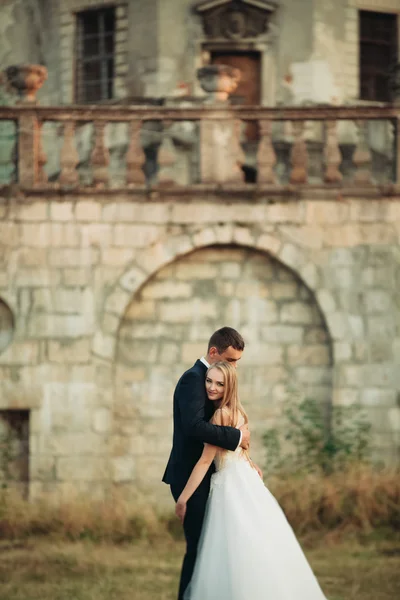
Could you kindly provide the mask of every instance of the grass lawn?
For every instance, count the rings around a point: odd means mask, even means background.
[[[84,542],[68,543],[33,538],[19,542],[0,542],[0,600],[175,600],[181,561],[184,547],[182,542],[169,539],[152,543],[142,541],[122,546]],[[369,540],[363,543],[353,540],[333,544],[326,540],[306,551],[309,560],[329,600],[394,600],[400,597],[400,541]]]

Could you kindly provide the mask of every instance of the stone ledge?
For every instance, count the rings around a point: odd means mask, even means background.
[[[351,186],[330,186],[321,184],[289,185],[226,184],[196,184],[184,186],[173,185],[167,186],[156,186],[134,185],[122,187],[86,187],[64,188],[55,183],[44,186],[40,185],[29,188],[22,187],[15,184],[0,186],[0,195],[6,197],[19,195],[19,201],[25,195],[34,196],[57,196],[61,199],[66,196],[73,197],[91,196],[96,197],[114,197],[118,194],[126,197],[133,196],[142,196],[144,201],[156,201],[162,199],[185,202],[209,200],[211,195],[218,197],[229,197],[229,202],[244,201],[260,201],[269,203],[307,199],[322,202],[328,200],[345,201],[350,198],[363,200],[367,199],[400,200],[400,184],[372,185],[363,187]]]

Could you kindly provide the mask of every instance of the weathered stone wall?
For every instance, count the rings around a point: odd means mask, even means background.
[[[45,104],[57,104],[61,102],[60,83],[61,78],[60,59],[60,45],[58,3],[52,0],[6,0],[1,3],[0,10],[0,70],[12,65],[32,63],[46,64],[48,71],[48,80],[45,86],[38,94],[38,99]],[[15,97],[10,97],[9,101],[13,101]]]
[[[0,201],[0,418],[2,431],[14,430],[21,435],[14,454],[20,486],[29,468],[29,489],[32,499],[46,492],[61,494],[80,492],[102,497],[113,484],[122,487],[130,497],[147,496],[160,503],[170,497],[160,482],[171,441],[172,389],[181,372],[206,350],[206,339],[215,328],[227,323],[242,330],[248,345],[239,371],[243,400],[248,409],[253,431],[253,453],[262,462],[261,432],[278,420],[283,402],[291,390],[320,399],[322,404],[360,402],[367,410],[373,425],[374,458],[392,462],[400,457],[400,299],[400,198],[332,200],[334,194],[312,191],[312,199],[262,196],[260,191],[231,198],[228,193],[187,195],[153,191],[148,197],[109,191],[90,195],[49,192],[29,196],[11,187]],[[281,2],[263,50],[262,95],[264,103],[338,102],[358,96],[358,65],[357,9],[400,10],[397,0],[319,0],[304,2]],[[201,63],[203,36],[200,21],[189,9],[189,0],[117,2],[117,40],[115,98],[123,100],[126,95],[172,96],[183,82],[191,92],[200,93],[194,72]],[[102,5],[104,0],[67,0],[62,2],[9,0],[1,4],[0,53],[3,66],[27,62],[47,62],[49,80],[38,95],[43,104],[70,103],[73,98],[74,11]],[[110,148],[112,186],[125,184],[116,155],[127,143],[127,127],[117,123],[106,128],[106,145]],[[43,147],[48,156],[47,173],[51,178],[58,173],[61,138],[56,124],[43,125]],[[5,168],[9,182],[15,126],[0,123],[0,175]],[[92,125],[78,129],[79,172],[84,182],[91,149]],[[392,143],[392,132],[385,123],[374,123],[369,130],[372,149],[382,155]],[[192,138],[184,124],[173,129],[181,142],[180,161],[187,165]],[[314,143],[317,163],[322,157],[321,130],[318,124],[307,128],[306,138]],[[351,150],[356,145],[353,125],[339,123],[340,142]],[[144,131],[143,145],[156,147],[161,139],[158,131]],[[277,136],[290,147],[293,137],[289,122]],[[13,427],[14,410],[19,410],[22,425]],[[178,167],[180,184],[189,183],[183,169]],[[24,436],[29,426],[29,454]],[[193,155],[190,169],[198,169]]]
[[[210,333],[227,323],[239,330],[245,338],[247,346],[239,370],[241,396],[252,424],[252,455],[260,464],[265,461],[261,437],[268,427],[276,425],[286,398],[293,392],[316,399],[326,406],[331,402],[332,393],[331,345],[329,335],[314,296],[294,273],[266,253],[233,246],[211,246],[194,252],[163,268],[136,294],[126,310],[119,329],[116,359],[115,429],[118,433],[113,447],[114,462],[117,466],[130,460],[135,466],[136,480],[144,489],[155,488],[171,446],[171,399],[174,387],[181,374],[205,353]],[[125,473],[118,474],[126,482]]]
[[[147,494],[161,503],[169,494],[159,482],[169,450],[173,386],[180,372],[205,350],[205,340],[216,326],[228,324],[242,328],[249,344],[239,372],[254,431],[255,452],[260,452],[259,435],[278,415],[288,384],[340,404],[361,401],[371,417],[375,458],[390,461],[398,460],[400,437],[399,379],[400,325],[399,287],[400,283],[400,199],[342,201],[323,199],[267,202],[267,197],[252,201],[209,196],[186,203],[165,193],[162,199],[146,201],[128,195],[64,196],[10,196],[0,199],[0,298],[14,316],[1,321],[14,335],[5,335],[8,345],[0,354],[0,410],[30,410],[30,491],[32,498],[48,490],[66,494],[71,489],[102,496],[113,483],[126,488],[130,495]]]
[[[261,105],[298,105],[313,103],[337,104],[357,101],[359,97],[359,65],[358,10],[364,9],[400,12],[399,0],[310,0],[299,2],[284,0],[271,18],[270,32],[253,39],[249,47],[261,53]],[[129,97],[165,98],[174,103],[172,98],[183,93],[196,96],[196,104],[204,95],[196,76],[196,69],[206,61],[205,38],[200,17],[192,9],[192,0],[116,0],[115,68],[113,102],[126,102]],[[109,4],[108,0],[68,0],[50,2],[46,0],[8,0],[0,7],[0,63],[5,66],[30,62],[46,63],[50,77],[37,96],[42,104],[69,104],[74,101],[74,59],[76,32],[76,12]],[[391,165],[393,157],[393,124],[383,121],[368,124],[368,141],[372,151],[374,178],[378,181],[391,176]],[[198,169],[193,131],[186,131],[176,135],[175,145],[180,157],[180,165],[175,165],[175,175],[181,183],[187,183],[188,173]],[[44,149],[48,157],[46,171],[51,179],[57,176],[61,140],[58,127],[53,123],[46,123],[43,129]],[[9,182],[12,178],[10,167],[15,131],[12,123],[0,123],[0,182]],[[315,173],[319,171],[325,134],[321,123],[307,124],[305,136],[309,143],[311,177],[315,180]],[[293,137],[291,122],[275,124],[273,136],[279,160],[278,171],[285,173]],[[121,166],[120,159],[127,142],[125,128],[118,126],[107,127],[107,145],[110,150],[114,177]],[[338,135],[346,165],[350,162],[357,142],[357,130],[353,122],[338,122]],[[147,124],[143,141],[148,155],[154,157],[160,139],[155,124]],[[83,172],[92,133],[91,126],[78,129],[81,166]],[[245,167],[253,173],[255,160],[255,148],[246,148]],[[15,102],[15,96],[4,97],[4,91],[0,87],[0,102]],[[237,40],[232,40],[232,50],[239,48]]]
[[[262,53],[262,103],[270,104],[283,103],[320,102],[337,103],[357,99],[359,94],[358,49],[358,10],[363,9],[392,12],[400,12],[399,0],[328,0],[283,0],[272,17],[270,34],[253,47]],[[114,97],[119,101],[127,96],[168,97],[178,92],[180,84],[186,84],[190,94],[202,94],[196,78],[196,68],[202,64],[202,50],[205,39],[200,18],[192,9],[193,0],[116,0],[117,18],[115,77]],[[106,0],[28,0],[7,0],[0,6],[0,63],[5,66],[30,62],[45,63],[49,71],[49,81],[38,95],[44,104],[67,104],[73,101],[73,77],[75,26],[75,12],[111,4]]]

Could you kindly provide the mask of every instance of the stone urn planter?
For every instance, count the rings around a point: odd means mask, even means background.
[[[216,64],[214,65],[207,65],[197,70],[197,77],[203,90],[210,94],[209,100],[213,102],[227,102],[229,95],[235,91],[241,78],[241,73],[239,69],[226,65]]]
[[[9,88],[17,92],[20,97],[21,102],[34,103],[36,102],[36,93],[42,86],[48,75],[47,68],[41,65],[31,64],[29,65],[22,65],[10,66],[4,70],[4,74],[6,82]]]

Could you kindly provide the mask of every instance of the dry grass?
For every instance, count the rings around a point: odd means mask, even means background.
[[[400,475],[398,471],[376,471],[366,467],[362,467],[347,472],[324,477],[313,476],[289,477],[280,476],[271,479],[266,483],[280,503],[297,534],[304,536],[319,537],[328,533],[334,539],[352,532],[368,533],[377,528],[385,528],[392,531],[400,531]],[[49,535],[70,540],[88,539],[116,543],[141,540],[168,539],[171,533],[178,540],[181,530],[174,516],[157,514],[154,509],[134,506],[116,495],[105,502],[90,503],[86,500],[70,499],[57,504],[50,504],[44,501],[33,504],[27,503],[10,492],[4,493],[0,498],[0,539],[11,539],[42,535]]]
[[[63,541],[56,542],[34,538],[20,542],[14,541],[0,544],[0,600],[175,600],[184,543],[165,539],[152,543],[144,541],[116,546],[111,544],[95,544],[89,541],[72,543]],[[393,600],[400,597],[400,540],[380,541],[370,539],[367,543],[353,540],[334,545],[322,540],[314,549],[307,549],[307,556],[329,600]]]
[[[45,499],[34,503],[27,502],[11,490],[0,496],[0,539],[18,539],[34,536],[50,536],[54,538],[71,540],[90,539],[94,541],[106,541],[116,543],[120,543],[142,539],[154,539],[169,535],[167,528],[162,520],[151,507],[134,506],[116,495],[105,502],[91,502],[86,499],[72,498],[54,503]]]
[[[377,528],[386,528],[390,530],[400,530],[400,474],[398,470],[375,470],[367,466],[359,466],[345,472],[336,473],[328,477],[324,477],[312,475],[299,477],[274,477],[268,483],[268,487],[279,501],[289,520],[299,535],[314,532],[328,531],[337,536],[351,532],[370,532]]]
[[[171,515],[162,517],[153,510],[134,507],[117,496],[104,503],[90,503],[75,499],[56,504],[43,501],[33,504],[25,502],[9,491],[0,497],[0,600],[147,600],[171,600],[175,598],[184,546],[179,523]],[[329,600],[393,600],[400,597],[400,478],[398,472],[382,471],[360,468],[349,472],[324,478],[312,476],[271,478],[268,485],[280,502],[295,530],[300,536],[311,564]]]

